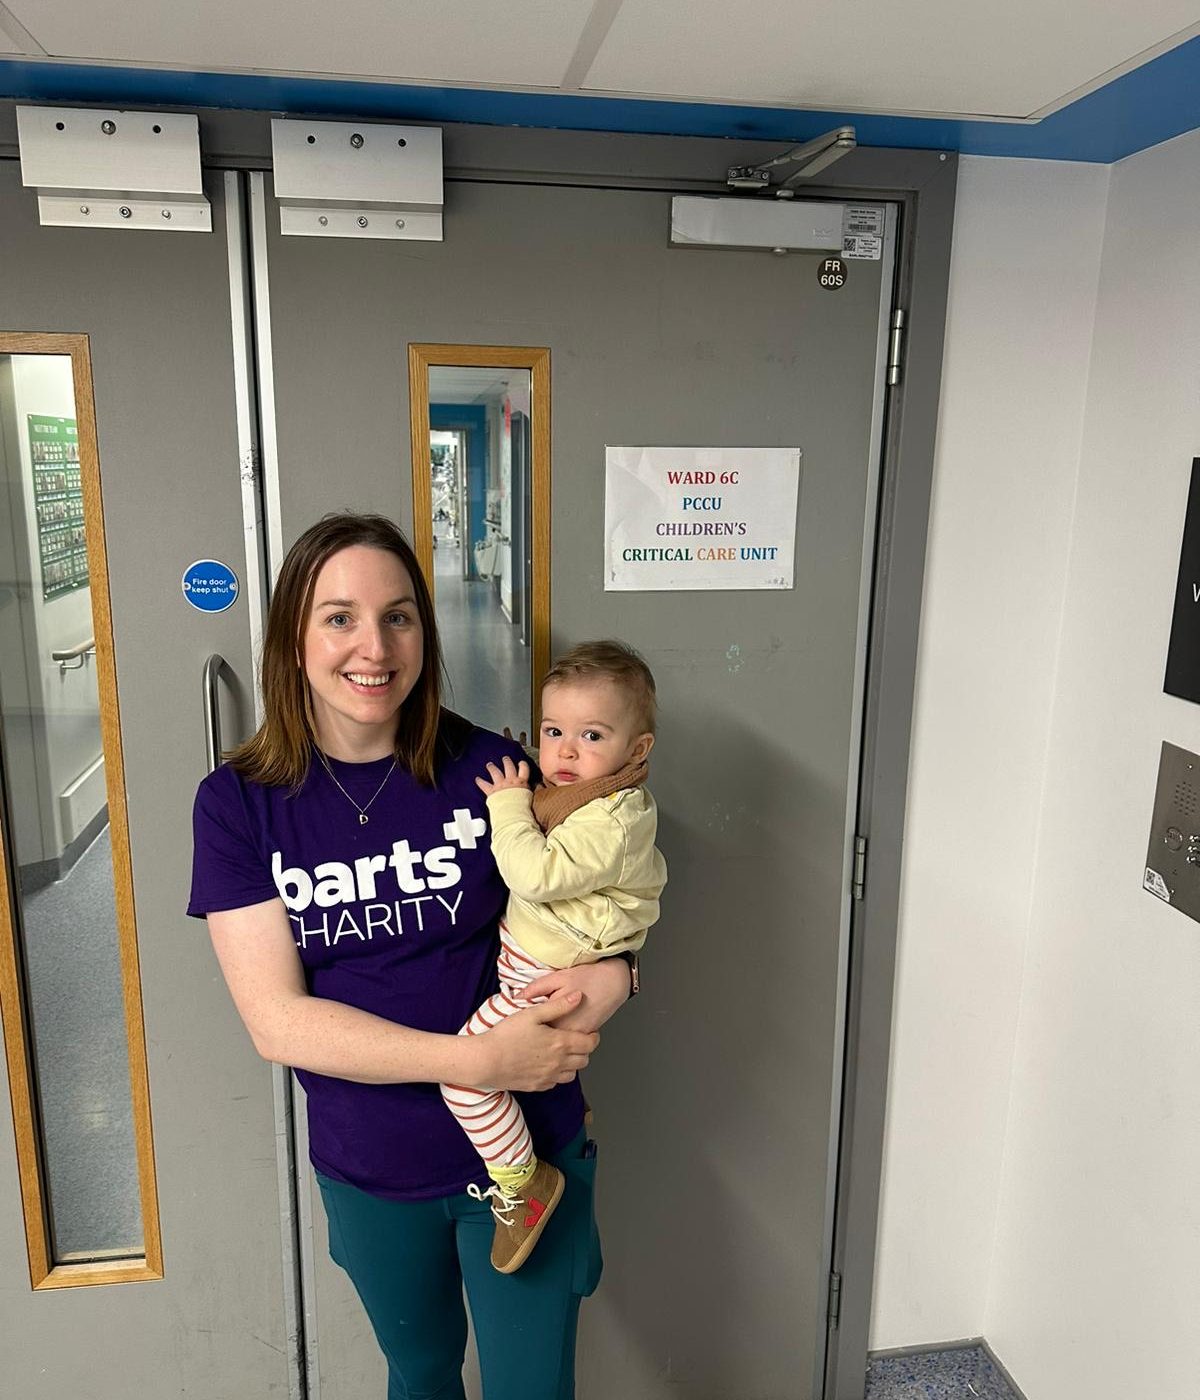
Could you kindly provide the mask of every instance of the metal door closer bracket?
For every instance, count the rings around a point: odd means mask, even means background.
[[[442,129],[363,122],[353,123],[276,119],[272,121],[274,192],[280,207],[280,230],[282,235],[442,241],[443,178]]]
[[[203,192],[197,116],[193,114],[45,107],[17,107],[22,183],[37,190],[40,222],[45,226],[88,226],[188,232],[212,232],[211,207]]]

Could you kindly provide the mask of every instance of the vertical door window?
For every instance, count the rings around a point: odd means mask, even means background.
[[[0,996],[33,1286],[54,1287],[161,1275],[135,928],[89,361],[84,336],[0,336],[0,750],[3,843],[0,847]]]
[[[504,347],[412,345],[410,351],[415,539],[419,556],[433,587],[452,706],[489,729],[533,732],[535,688],[548,663],[549,351]]]

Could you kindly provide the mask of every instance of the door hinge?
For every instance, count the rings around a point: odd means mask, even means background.
[[[889,386],[898,385],[901,381],[903,369],[904,349],[904,335],[906,312],[902,309],[898,308],[893,311],[889,348],[887,374],[887,382]]]
[[[854,900],[861,901],[864,897],[867,866],[867,858],[868,842],[866,836],[856,835],[854,842],[854,858],[852,880],[852,895]]]
[[[837,1330],[840,1321],[841,1275],[837,1272],[830,1273],[827,1313],[829,1331]]]

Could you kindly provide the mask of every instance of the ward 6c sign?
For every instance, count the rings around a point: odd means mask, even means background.
[[[620,447],[606,447],[606,591],[648,591],[786,589],[793,587],[795,535],[801,455],[799,447],[768,448]]]

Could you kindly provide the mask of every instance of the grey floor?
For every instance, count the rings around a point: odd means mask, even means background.
[[[461,550],[442,538],[435,552],[434,583],[436,613],[451,690],[448,701],[450,707],[483,727],[501,731],[507,724],[515,733],[530,726],[530,651],[521,644],[518,631],[501,610],[495,585],[492,581],[463,581]]]
[[[113,890],[111,846],[107,827],[64,877],[22,899],[24,940],[39,1101],[42,1115],[55,1257],[58,1261],[140,1254],[143,1240],[129,1084],[129,1072]]]
[[[867,1400],[1020,1400],[983,1346],[973,1345],[911,1355],[884,1356],[873,1358],[869,1363],[866,1394]]]

